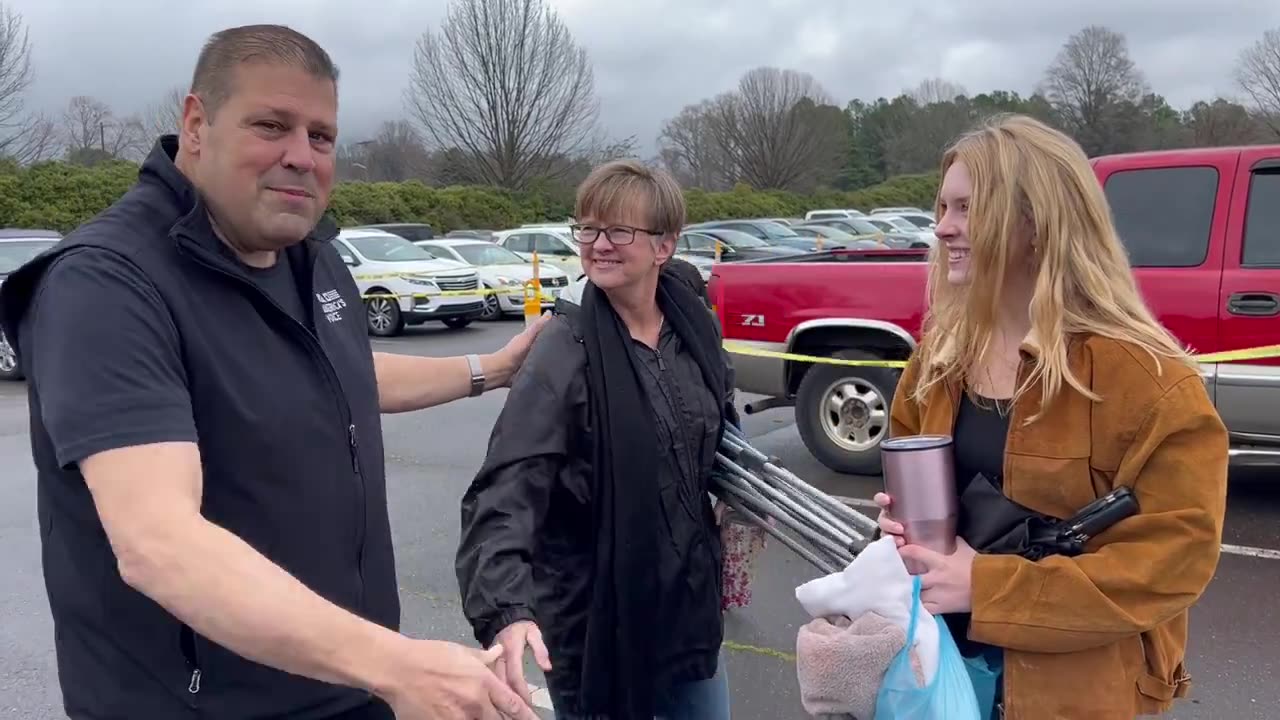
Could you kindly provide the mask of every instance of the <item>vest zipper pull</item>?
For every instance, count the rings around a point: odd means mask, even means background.
[[[666,370],[666,367],[663,358],[662,352],[659,350],[655,350],[659,370],[664,371]]]
[[[201,670],[195,669],[192,673],[188,691],[192,694],[198,694],[200,688]]]
[[[351,452],[352,466],[353,471],[359,472],[358,457],[358,447],[355,423],[349,425],[349,443]]]

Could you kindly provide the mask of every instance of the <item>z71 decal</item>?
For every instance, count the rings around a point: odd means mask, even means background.
[[[761,314],[743,314],[741,325],[749,327],[765,327],[765,317]]]

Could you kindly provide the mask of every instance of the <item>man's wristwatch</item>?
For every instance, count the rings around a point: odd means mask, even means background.
[[[480,357],[476,354],[467,354],[465,357],[470,369],[471,377],[471,386],[470,397],[475,397],[479,396],[484,392],[486,380],[481,364]]]

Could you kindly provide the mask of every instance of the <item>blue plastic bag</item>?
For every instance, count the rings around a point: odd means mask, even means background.
[[[889,665],[877,697],[874,720],[988,720],[982,717],[972,680],[964,660],[946,624],[935,617],[921,618],[920,576],[913,576],[912,608],[906,644]],[[929,684],[922,687],[918,684],[911,664],[910,651],[914,644],[917,622],[935,622],[938,629],[939,641],[937,670]]]

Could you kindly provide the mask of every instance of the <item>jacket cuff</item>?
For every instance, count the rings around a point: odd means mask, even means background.
[[[1019,616],[1024,614],[1029,605],[1027,595],[1020,593],[1016,597],[1008,591],[1011,585],[1010,579],[1018,574],[1019,566],[1027,561],[1019,556],[994,554],[978,554],[974,559],[971,571],[971,609],[968,636],[970,640],[999,646],[1005,638],[1000,631],[1012,623],[1016,623]]]
[[[496,615],[476,628],[476,639],[483,648],[492,647],[498,634],[507,627],[517,622],[525,621],[536,622],[535,616],[531,608],[523,606],[513,606],[504,608]]]

